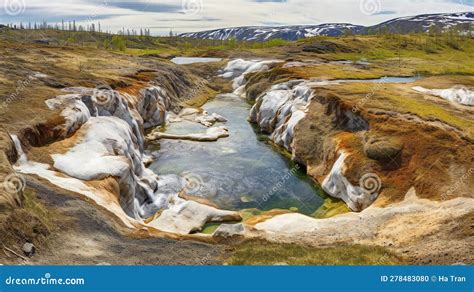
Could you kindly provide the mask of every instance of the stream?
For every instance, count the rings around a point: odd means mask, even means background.
[[[156,159],[149,168],[159,175],[179,174],[192,185],[192,189],[185,187],[188,194],[203,197],[213,202],[221,209],[236,210],[251,208],[256,208],[261,210],[282,209],[289,209],[305,214],[313,214],[323,203],[323,192],[305,173],[302,167],[292,162],[284,156],[268,141],[268,137],[259,133],[248,121],[249,114],[251,107],[244,99],[235,94],[220,94],[202,107],[210,114],[216,113],[226,118],[227,123],[217,123],[213,126],[219,126],[226,125],[231,137],[220,139],[216,142],[200,142],[180,140],[160,140],[159,147],[150,145],[148,149]],[[193,133],[204,133],[208,128],[198,123],[184,120],[170,123],[164,130],[167,134],[182,135]],[[385,83],[406,83],[416,81],[419,77],[386,77],[375,79],[364,80],[361,82]],[[171,60],[175,63],[184,65],[199,62],[212,62],[220,60],[216,58],[191,58],[182,57]],[[324,84],[335,84],[351,82],[360,82],[362,80],[343,79],[328,81],[312,81],[313,85]]]
[[[316,188],[313,182],[304,172],[302,167],[293,163],[282,155],[272,146],[266,142],[266,136],[259,134],[247,120],[251,106],[242,98],[233,94],[223,94],[217,96],[202,107],[210,113],[217,113],[227,118],[227,123],[218,123],[214,126],[224,125],[229,129],[230,137],[221,139],[216,142],[201,142],[170,140],[160,140],[160,146],[153,154],[157,158],[150,168],[159,175],[178,174],[192,178],[196,186],[190,194],[204,197],[212,201],[221,208],[234,210],[252,208],[267,210],[278,208],[284,209],[297,208],[299,213],[310,214],[323,204],[322,191]],[[165,131],[172,134],[185,134],[199,132],[205,132],[207,128],[197,123],[186,121],[171,123]]]

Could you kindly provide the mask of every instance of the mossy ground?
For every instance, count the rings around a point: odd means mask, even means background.
[[[48,236],[55,230],[56,226],[53,219],[59,215],[51,209],[42,204],[38,198],[35,190],[31,189],[26,189],[24,195],[23,208],[14,210],[7,216],[0,220],[0,249],[8,248],[22,255],[21,248],[26,242],[33,243],[37,248],[41,248],[47,241]],[[5,253],[8,259],[12,257],[16,259],[13,255],[9,256]],[[1,252],[0,261],[4,254]]]
[[[348,207],[343,201],[336,199],[330,198],[326,198],[322,206],[312,214],[313,217],[321,219],[333,217],[337,215],[347,213],[352,211],[348,208]]]
[[[375,246],[353,245],[349,245],[321,248],[316,248],[292,244],[284,244],[272,243],[265,241],[246,241],[230,248],[231,255],[224,261],[231,265],[275,265],[279,264],[298,265],[400,265],[405,263],[404,259],[382,247]]]

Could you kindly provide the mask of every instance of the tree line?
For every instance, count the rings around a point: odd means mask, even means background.
[[[101,33],[114,34],[111,30],[102,30],[100,22],[95,23],[77,24],[76,20],[68,21],[63,20],[59,23],[55,23],[51,24],[46,21],[39,22],[31,22],[25,23],[21,22],[18,24],[9,23],[6,26],[12,29],[18,29],[41,30],[56,30],[76,32],[89,32],[94,33],[96,32]],[[151,36],[150,30],[149,28],[131,29],[127,29],[123,28],[116,33],[116,34],[126,36]]]

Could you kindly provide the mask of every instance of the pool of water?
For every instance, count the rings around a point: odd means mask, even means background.
[[[197,63],[218,62],[222,60],[221,58],[214,58],[196,57],[176,57],[170,60],[172,62],[179,65],[184,65],[196,63]]]
[[[377,83],[381,84],[388,83],[411,83],[416,81],[422,78],[421,76],[411,76],[409,77],[384,77],[373,79],[342,79],[328,80],[330,81],[324,80],[320,81],[314,80],[309,82],[310,87],[311,86],[315,86],[326,85],[346,83]]]
[[[301,167],[292,163],[264,141],[263,136],[259,135],[247,121],[250,106],[241,98],[232,94],[219,95],[203,107],[210,113],[217,113],[229,119],[225,126],[229,129],[230,137],[208,143],[188,141],[162,140],[160,149],[155,153],[157,160],[149,167],[159,175],[170,174],[183,174],[190,175],[199,184],[199,190],[193,189],[194,194],[210,199],[221,208],[230,209],[258,208],[264,210],[276,208],[297,208],[300,213],[311,214],[323,203],[322,193],[304,173]],[[167,129],[167,133],[181,134],[205,131],[205,127],[192,122],[171,123]]]
[[[398,77],[391,77],[387,76],[389,77],[384,77],[375,79],[359,80],[343,80],[340,82],[361,82],[380,83],[409,83],[414,82],[422,78],[421,77],[421,76]]]

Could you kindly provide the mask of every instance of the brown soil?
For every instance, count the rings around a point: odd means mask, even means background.
[[[0,264],[63,265],[97,265],[101,264],[122,265],[211,265],[222,264],[220,259],[222,250],[220,245],[187,240],[176,240],[164,238],[142,238],[132,237],[122,232],[111,217],[93,205],[73,196],[64,194],[64,192],[47,187],[47,183],[38,182],[32,178],[28,182],[37,192],[36,204],[41,205],[43,209],[54,213],[48,218],[40,218],[37,211],[30,209],[14,211],[1,225],[0,239],[3,245],[23,256],[21,249],[25,242],[32,242],[36,247],[36,255],[26,260],[15,255],[4,248],[0,255]]]

